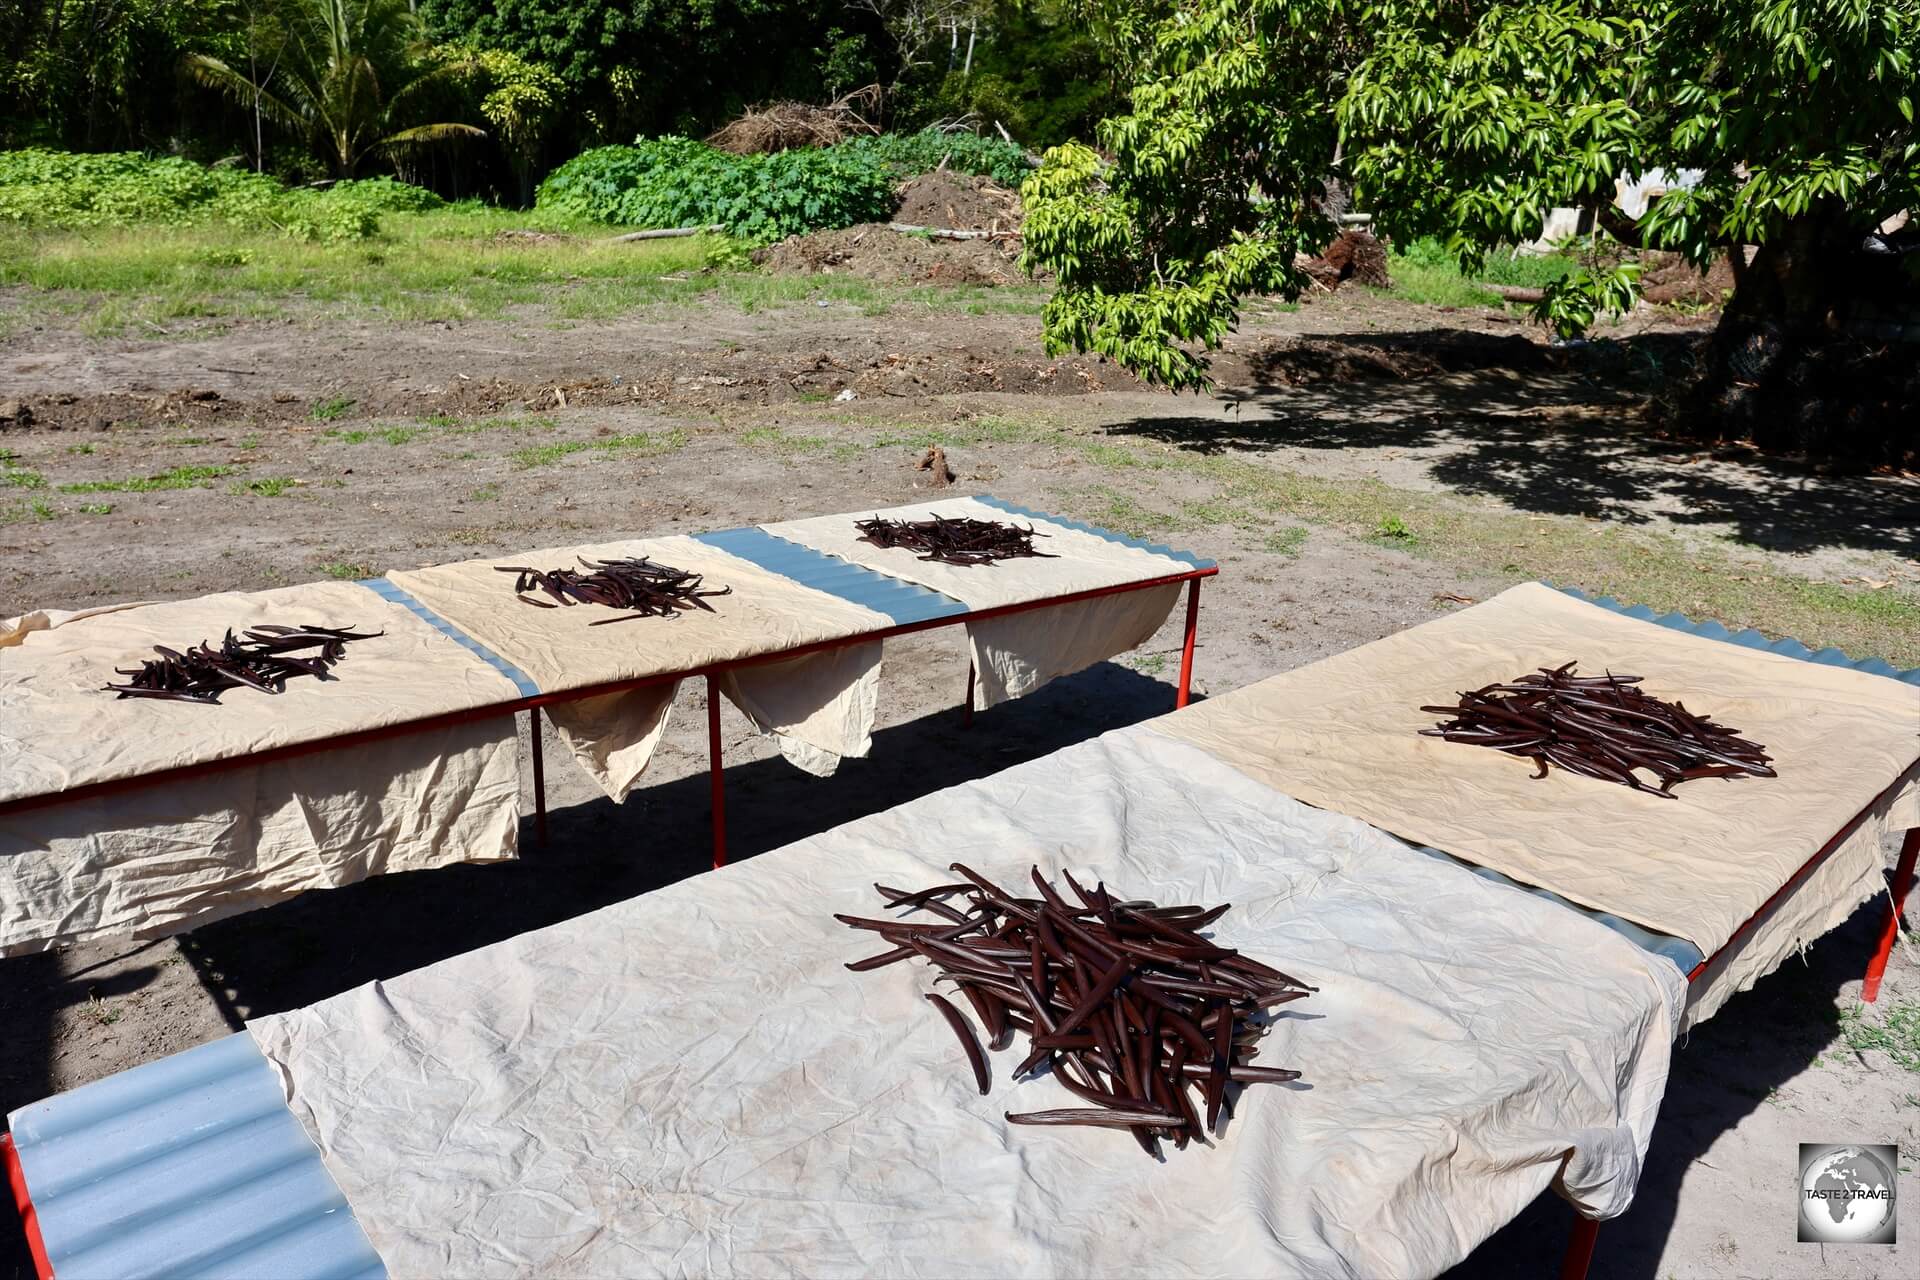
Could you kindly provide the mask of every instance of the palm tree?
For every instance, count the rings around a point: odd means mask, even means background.
[[[485,137],[485,131],[464,123],[439,123],[397,128],[408,107],[433,86],[465,77],[472,69],[458,62],[424,63],[418,56],[422,32],[407,0],[285,0],[276,7],[274,26],[281,44],[277,87],[272,91],[208,54],[188,54],[185,67],[195,79],[306,138],[341,178],[351,178],[366,157],[464,137]]]

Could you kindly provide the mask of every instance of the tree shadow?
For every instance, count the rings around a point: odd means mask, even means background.
[[[1847,984],[1859,981],[1885,919],[1887,901],[1883,894],[1867,901],[1843,924],[1725,1006],[1675,1045],[1669,1080],[1633,1205],[1625,1215],[1602,1225],[1589,1274],[1592,1280],[1657,1277],[1675,1273],[1660,1262],[1674,1232],[1683,1183],[1691,1169],[1723,1135],[1765,1104],[1776,1089],[1795,1079],[1831,1048],[1839,1032],[1838,997]],[[1575,1217],[1566,1202],[1549,1190],[1446,1275],[1444,1280],[1502,1280],[1557,1275]],[[1792,1205],[1783,1192],[1781,1206]]]
[[[1519,337],[1441,330],[1409,333],[1351,333],[1296,340],[1244,359],[1219,412],[1183,416],[1143,416],[1112,425],[1109,434],[1141,437],[1201,455],[1268,454],[1280,450],[1386,449],[1402,453],[1431,480],[1459,493],[1493,497],[1519,511],[1593,518],[1627,525],[1725,526],[1740,542],[1774,551],[1801,552],[1829,548],[1920,556],[1920,482],[1905,477],[1850,475],[1735,446],[1715,447],[1663,436],[1645,426],[1637,405],[1688,360],[1693,337],[1665,332],[1569,349],[1544,347]]]
[[[538,847],[529,821],[522,830],[520,860],[382,876],[213,923],[179,938],[181,950],[230,1025],[304,1005],[645,893],[710,869],[709,780],[703,772],[637,790],[620,806],[602,798],[549,813],[549,842]],[[977,716],[973,729],[962,729],[957,708],[877,731],[867,760],[847,759],[830,779],[812,778],[778,758],[729,766],[725,774],[729,861],[739,862],[857,818],[885,810],[1168,711],[1171,687],[1114,663],[1104,663]]]

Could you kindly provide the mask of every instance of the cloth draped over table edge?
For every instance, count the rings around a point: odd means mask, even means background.
[[[1551,1184],[1589,1216],[1614,1217],[1628,1206],[1662,1092],[1684,984],[1675,968],[1567,909],[1411,851],[1363,823],[1291,800],[1191,746],[1140,725],[605,909],[248,1026],[369,1236],[395,1274],[541,1271],[846,1275],[870,1273],[874,1261],[950,1274],[1144,1274],[1433,1275],[1447,1269]],[[1012,1053],[994,1054],[992,1095],[976,1094],[949,1031],[919,997],[929,975],[912,965],[853,975],[841,963],[874,948],[830,919],[832,911],[877,912],[870,881],[916,886],[947,879],[955,857],[1010,885],[1034,862],[1053,874],[1064,866],[1157,901],[1235,901],[1215,935],[1321,988],[1275,1023],[1258,1061],[1305,1070],[1300,1088],[1250,1087],[1220,1144],[1146,1161],[1120,1133],[1013,1128],[1000,1113],[1075,1104],[1050,1081],[1007,1082]]]
[[[11,769],[29,760],[48,786],[79,786],[184,765],[218,765],[207,773],[45,803],[0,816],[0,955],[24,954],[98,938],[161,938],[320,888],[338,887],[377,874],[515,857],[520,804],[517,743],[510,715],[492,716],[259,763],[234,763],[264,736],[279,745],[300,744],[302,719],[323,715],[332,734],[385,726],[397,715],[429,716],[515,697],[510,681],[431,627],[353,583],[328,583],[156,605],[38,612],[0,623],[0,755]],[[387,629],[390,639],[357,642],[330,682],[294,680],[280,696],[232,689],[217,706],[121,700],[99,690],[113,665],[137,662],[156,641],[181,648],[263,620]]]
[[[1834,855],[1822,883],[1839,895],[1831,907],[1802,904],[1775,917],[1761,947],[1721,970],[1730,986],[1705,992],[1708,1011],[1873,890],[1886,832],[1920,820],[1920,688],[1846,668],[1835,668],[1657,627],[1528,583],[1484,603],[1176,712],[1162,729],[1291,796],[1357,817],[1387,831],[1690,942],[1712,957],[1819,849],[1864,811],[1864,819]],[[1573,659],[1593,675],[1609,669],[1645,677],[1642,689],[1730,725],[1773,752],[1778,778],[1695,781],[1664,800],[1558,769],[1535,781],[1529,762],[1486,749],[1419,736],[1441,718],[1419,707],[1452,703],[1456,693]]]

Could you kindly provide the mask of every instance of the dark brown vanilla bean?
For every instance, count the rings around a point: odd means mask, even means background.
[[[854,522],[862,540],[882,549],[902,548],[916,553],[919,559],[965,566],[989,565],[1000,560],[1029,557],[1058,558],[1033,548],[1032,539],[1046,536],[1029,527],[971,518],[949,518],[936,515],[924,521],[889,520],[877,517]]]
[[[675,617],[683,610],[694,608],[714,612],[705,599],[731,594],[731,587],[702,591],[703,575],[667,566],[643,557],[594,562],[580,559],[581,570],[558,568],[546,573],[527,566],[495,566],[498,572],[516,574],[514,590],[523,603],[550,608],[584,603],[622,610],[619,616],[596,620],[589,625],[597,626],[644,617]],[[557,602],[552,605],[524,594],[537,588]]]

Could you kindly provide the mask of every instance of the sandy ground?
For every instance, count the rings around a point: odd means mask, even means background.
[[[1582,355],[1513,354],[1519,327],[1495,313],[1435,313],[1360,294],[1251,324],[1227,353],[1220,400],[1159,396],[1095,361],[1046,358],[1028,319],[914,309],[876,318],[806,306],[750,316],[721,309],[553,331],[532,322],[407,328],[263,324],[189,341],[105,342],[29,328],[0,349],[0,401],[21,400],[36,420],[0,442],[56,483],[157,474],[178,466],[233,466],[212,487],[98,495],[110,511],[0,524],[0,612],[271,585],[364,566],[382,570],[602,536],[687,531],[913,499],[918,445],[874,443],[889,413],[917,423],[1044,411],[1076,428],[1261,457],[1297,472],[1451,492],[1508,508],[1654,525],[1708,541],[1732,530],[1801,573],[1868,573],[1916,552],[1920,492],[1909,479],[1840,478],[1668,448],[1622,429],[1617,379]],[[645,786],[621,807],[607,802],[550,742],[551,840],[516,863],[381,878],[138,947],[101,945],[0,962],[0,1111],[224,1034],[250,1017],[298,1006],[698,873],[707,855],[703,703],[689,686]],[[1870,906],[1682,1044],[1636,1208],[1602,1232],[1595,1276],[1889,1276],[1913,1274],[1914,1216],[1905,1249],[1804,1247],[1792,1241],[1798,1141],[1893,1141],[1920,1150],[1920,1077],[1846,1050],[1840,1029],[1881,916]],[[737,859],[1167,710],[1179,636],[1172,623],[1146,647],[959,727],[965,661],[955,632],[889,644],[874,755],[821,782],[789,768],[727,708],[729,828]],[[1502,585],[1318,528],[1290,542],[1229,523],[1193,528],[1175,540],[1220,560],[1223,574],[1205,589],[1197,685],[1217,693],[1395,631]],[[1070,514],[1147,483],[1049,444],[986,439],[954,453],[957,487]],[[1463,1265],[1461,1276],[1536,1276],[1556,1264],[1570,1217],[1550,1195]],[[439,414],[443,425],[396,443],[329,436]],[[1328,368],[1355,354],[1427,371],[1412,381]],[[1920,967],[1901,953],[1882,1001],[1920,1000]],[[14,1232],[0,1221],[0,1274],[26,1274]],[[281,476],[300,481],[278,498],[226,487]],[[585,447],[523,467],[513,451],[568,443]],[[1585,425],[1538,445],[1542,421]],[[314,421],[314,406],[345,400],[337,420]]]

